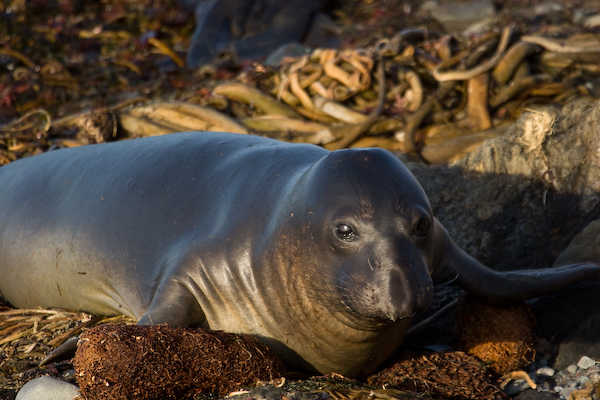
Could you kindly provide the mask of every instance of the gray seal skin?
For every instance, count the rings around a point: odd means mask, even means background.
[[[185,9],[195,9],[196,27],[190,41],[187,56],[188,67],[196,68],[213,61],[218,61],[228,55],[237,61],[261,58],[265,57],[284,44],[297,43],[307,36],[316,13],[322,6],[324,0],[179,0],[180,6]]]
[[[138,319],[140,324],[167,323],[176,326],[196,326],[254,335],[273,347],[291,368],[358,376],[372,372],[398,348],[415,314],[425,310],[432,299],[433,281],[459,275],[456,282],[472,293],[490,302],[512,301],[542,295],[579,280],[600,276],[600,267],[594,264],[578,264],[554,269],[499,273],[483,266],[456,246],[434,216],[424,191],[406,167],[389,152],[376,148],[329,151],[316,146],[285,143],[260,137],[225,133],[183,133],[55,151],[13,162],[0,170],[0,296],[15,307],[58,307],[108,315],[122,314]]]

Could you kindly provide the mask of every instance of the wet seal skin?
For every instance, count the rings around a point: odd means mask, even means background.
[[[353,378],[372,372],[398,348],[415,314],[426,310],[433,296],[433,282],[452,278],[469,292],[489,302],[499,303],[539,296],[583,279],[599,277],[599,265],[584,263],[549,269],[500,273],[487,268],[458,248],[434,216],[424,191],[408,169],[388,151],[376,148],[329,151],[313,145],[291,144],[249,135],[192,132],[60,150],[16,161],[0,169],[0,295],[14,307],[55,307],[83,310],[97,314],[122,314],[138,319],[140,324],[167,323],[174,326],[195,326],[253,335],[274,348],[290,368],[340,373]]]
[[[236,62],[266,57],[282,45],[301,42],[309,33],[317,12],[323,6],[324,0],[178,0],[179,5],[184,9],[195,11],[196,27],[190,41],[187,56],[187,67],[196,68],[212,62],[226,61],[228,58]]]

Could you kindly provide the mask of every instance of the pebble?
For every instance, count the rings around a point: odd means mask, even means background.
[[[586,370],[595,365],[596,363],[596,361],[590,357],[584,356],[582,357],[581,357],[577,364],[578,367],[582,369]]]
[[[600,14],[596,14],[585,18],[584,17],[582,25],[587,28],[593,28],[599,26],[600,26]]]
[[[590,381],[590,379],[589,377],[584,375],[579,378],[577,382],[580,387],[584,387],[586,383]]]
[[[573,375],[577,372],[577,368],[575,368],[575,372],[561,371],[560,371],[556,374],[554,378],[554,382],[558,385],[567,386],[569,386],[569,384],[573,379]]]
[[[586,371],[587,375],[593,383],[598,383],[600,380],[600,365],[596,364],[596,365],[592,367]]]
[[[43,376],[32,380],[25,384],[19,391],[16,396],[15,400],[38,400],[42,399],[47,400],[73,400],[80,395],[78,388],[74,385],[49,376]]]
[[[492,0],[475,0],[470,2],[458,1],[440,2],[440,3],[429,1],[420,8],[425,9],[429,9],[432,17],[444,26],[447,31],[461,34],[462,33],[489,28],[496,16],[496,8]]]
[[[560,398],[568,399],[570,398],[572,393],[578,390],[580,390],[574,387],[568,387],[563,389],[562,389],[559,394],[562,397]]]
[[[524,380],[523,379],[519,379],[517,380],[511,381],[504,387],[503,391],[510,397],[512,397],[520,393],[525,391],[530,388],[529,384]]]
[[[545,15],[549,14],[563,11],[564,7],[562,4],[554,2],[544,2],[542,3],[537,5],[533,7],[533,11],[536,16]]]
[[[576,366],[572,364],[563,369],[559,370],[548,367],[546,362],[541,359],[535,362],[530,365],[530,370],[535,371],[537,382],[537,390],[527,390],[528,386],[524,382],[520,380],[509,383],[505,388],[504,392],[515,400],[540,400],[553,399],[570,400],[572,393],[587,388],[592,384],[596,385],[600,380],[600,364],[596,364],[595,360],[588,356],[581,356]]]
[[[549,367],[544,367],[540,368],[536,371],[537,375],[543,376],[550,377],[554,376],[555,372],[555,370]]]

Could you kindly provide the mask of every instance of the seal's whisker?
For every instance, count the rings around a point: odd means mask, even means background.
[[[459,274],[457,273],[449,270],[444,272],[442,275],[435,278],[433,283],[437,287],[452,286],[459,276]]]
[[[435,310],[442,306],[446,302],[448,298],[455,290],[453,287],[454,283],[458,277],[458,273],[454,277],[441,283],[435,283],[434,281],[433,296],[429,308],[430,309]]]

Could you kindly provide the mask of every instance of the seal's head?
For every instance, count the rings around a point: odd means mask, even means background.
[[[432,237],[436,224],[426,194],[408,169],[389,152],[379,149],[356,149],[331,152],[308,169],[296,186],[290,221],[303,236],[302,243],[311,245],[302,249],[304,261],[311,260],[310,279],[304,279],[303,285],[312,289],[312,295],[321,299],[332,313],[357,329],[375,330],[384,325],[407,319],[427,308],[431,302],[433,287],[429,269],[434,245]]]

